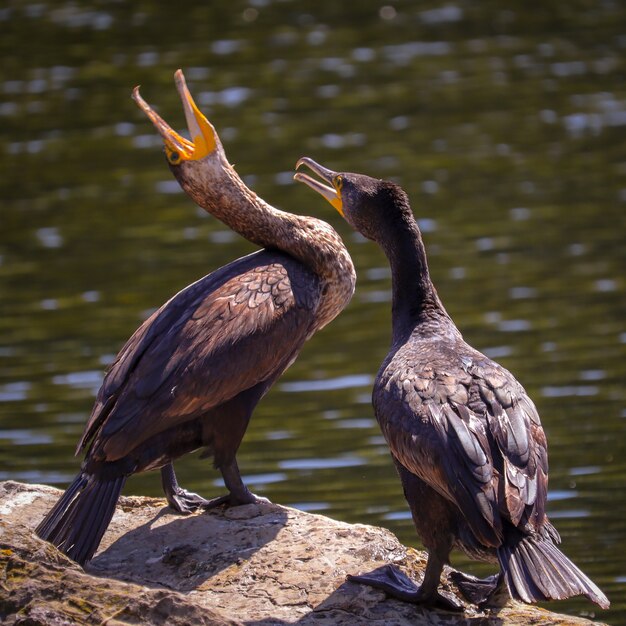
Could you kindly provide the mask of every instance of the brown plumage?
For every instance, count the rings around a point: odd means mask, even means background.
[[[482,581],[457,573],[458,584],[471,601],[483,604],[501,600],[503,587],[516,599],[530,602],[584,595],[605,609],[610,604],[599,588],[556,547],[561,538],[545,514],[548,477],[547,442],[535,405],[511,373],[466,343],[442,304],[429,275],[426,254],[419,229],[403,189],[392,183],[356,174],[331,172],[307,157],[298,162],[317,173],[325,183],[299,172],[295,176],[328,199],[355,229],[381,246],[389,261],[392,274],[392,346],[376,377],[373,393],[373,408],[397,468],[417,531],[429,553],[424,581],[419,588],[400,572],[389,567],[351,579],[382,588],[398,598],[453,609],[461,608],[455,599],[438,591],[440,575],[453,547],[459,548],[473,558],[500,563],[500,576]]]
[[[164,491],[171,506],[183,513],[224,502],[236,504],[254,501],[255,497],[242,482],[235,456],[256,404],[297,356],[306,340],[329,322],[347,305],[354,291],[355,275],[350,257],[337,233],[322,220],[290,214],[271,207],[245,186],[227,160],[217,133],[196,107],[179,70],[176,77],[193,142],[178,136],[134,91],[134,98],[154,123],[164,139],[168,161],[177,180],[195,202],[249,240],[261,246],[261,250],[226,265],[182,290],[146,320],[127,342],[106,375],[77,451],[87,451],[80,473],[37,529],[39,536],[50,541],[81,564],[91,559],[113,514],[117,499],[127,477],[140,471],[161,468]],[[229,495],[210,501],[179,488],[171,461],[198,448],[205,448],[204,456],[211,456],[224,479]]]

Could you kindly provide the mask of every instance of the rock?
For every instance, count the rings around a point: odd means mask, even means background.
[[[353,525],[269,503],[257,504],[187,516],[177,515],[159,499],[123,496],[95,557],[84,570],[32,532],[62,492],[47,486],[6,482],[0,483],[0,620],[3,624],[23,626],[81,624],[168,624],[274,626],[288,624],[329,626],[368,625],[384,626],[513,624],[517,625],[588,625],[592,622],[513,602],[495,613],[482,614],[469,605],[464,615],[424,609],[386,598],[385,593],[345,581],[346,574],[368,571],[386,563],[395,563],[413,577],[422,575],[426,554],[403,546],[389,530],[359,524]],[[445,579],[445,588],[456,593],[455,587]]]

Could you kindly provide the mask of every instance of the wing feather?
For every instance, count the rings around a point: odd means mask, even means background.
[[[81,443],[81,448],[93,437],[92,451],[108,460],[120,458],[152,436],[204,413],[263,381],[272,381],[288,367],[312,332],[321,290],[318,278],[288,256],[277,252],[261,251],[230,264],[196,282],[177,294],[146,321],[129,340],[106,376]]]
[[[524,390],[509,372],[467,346],[468,355],[457,349],[447,353],[438,346],[438,352],[432,356],[409,342],[382,366],[374,391],[375,412],[393,454],[400,463],[457,506],[482,544],[498,547],[502,539],[502,523],[506,520],[516,525],[529,523],[539,529],[544,522],[547,487],[547,454],[546,441],[536,409]]]

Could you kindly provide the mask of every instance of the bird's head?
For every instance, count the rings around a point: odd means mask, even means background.
[[[408,199],[404,191],[393,182],[377,179],[361,174],[331,171],[308,157],[303,157],[296,163],[296,169],[305,166],[314,172],[322,181],[298,170],[294,176],[294,179],[305,184],[322,195],[344,218],[352,227],[366,237],[380,243],[393,225],[394,221],[412,217]]]
[[[184,170],[195,164],[208,160],[225,159],[223,149],[219,138],[213,126],[200,111],[196,105],[187,87],[183,73],[180,69],[175,72],[175,83],[181,99],[191,140],[184,137],[171,128],[141,96],[139,92],[139,87],[135,87],[132,94],[134,100],[152,122],[163,139],[167,160],[177,179],[184,178]]]

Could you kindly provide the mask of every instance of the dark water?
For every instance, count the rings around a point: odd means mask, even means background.
[[[252,188],[276,206],[330,220],[346,238],[359,273],[358,293],[345,313],[310,342],[299,359],[257,409],[238,458],[252,489],[276,501],[342,519],[388,526],[407,543],[417,543],[401,491],[370,408],[370,383],[388,347],[390,280],[386,262],[375,246],[356,237],[320,197],[290,180],[296,159],[306,153],[333,168],[393,178],[407,189],[424,232],[433,276],[444,302],[468,340],[514,372],[538,405],[550,442],[550,513],[563,537],[565,551],[604,588],[614,605],[601,617],[613,624],[626,624],[625,284],[626,138],[626,7],[617,1],[545,2],[532,8],[524,2],[326,3],[251,1],[165,3],[143,2],[11,2],[0,7],[2,70],[0,92],[0,477],[65,486],[79,466],[72,454],[107,364],[143,318],[181,287],[253,248],[196,208],[177,188],[164,162],[158,137],[128,96],[136,83],[169,121],[182,127],[183,117],[172,79],[174,70],[182,66],[200,105],[219,130],[229,157]],[[208,496],[221,490],[209,464],[190,457],[177,464],[182,484]],[[129,481],[128,492],[159,495],[158,475],[145,475]],[[593,612],[591,604],[577,600],[552,605],[573,615]],[[477,570],[459,556],[454,564]]]

